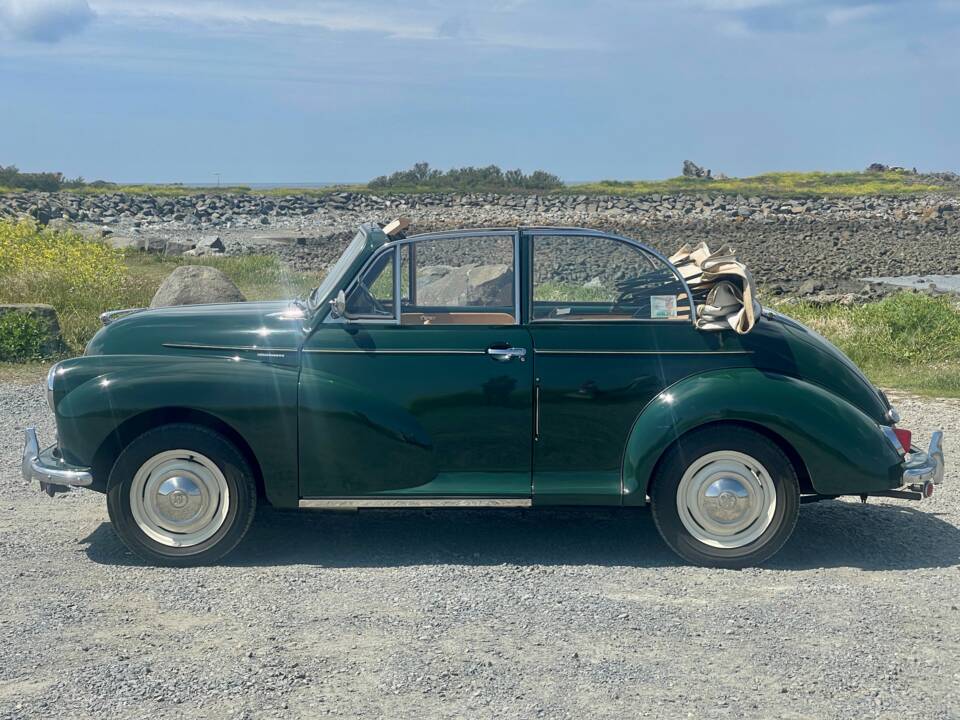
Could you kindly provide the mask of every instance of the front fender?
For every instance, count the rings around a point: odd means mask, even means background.
[[[140,415],[170,408],[198,411],[214,417],[231,428],[246,441],[261,467],[267,497],[274,505],[295,507],[299,496],[297,458],[297,393],[298,369],[294,366],[275,365],[241,358],[143,355],[81,357],[65,361],[59,366],[54,397],[60,445],[66,455],[79,464],[91,466],[97,451],[109,440],[114,439],[118,427]]]
[[[774,433],[794,448],[806,467],[816,493],[827,495],[858,494],[901,486],[902,460],[884,436],[877,423],[844,399],[820,387],[796,378],[751,368],[735,368],[709,372],[685,378],[664,390],[646,406],[635,422],[625,448],[623,467],[624,504],[645,504],[649,480],[658,461],[673,442],[689,431],[710,423],[729,421],[754,424]]]

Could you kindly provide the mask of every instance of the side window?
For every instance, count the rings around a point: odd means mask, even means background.
[[[690,305],[682,284],[673,270],[663,261],[642,249],[621,241],[602,237],[559,235],[537,235],[532,238],[533,268],[533,291],[532,320],[537,321],[615,321],[645,319],[690,320]]]
[[[495,325],[516,323],[516,261],[513,235],[479,236],[416,241],[403,246],[401,253],[401,318],[404,325],[473,324]]]
[[[349,293],[346,299],[346,316],[351,319],[382,319],[387,320],[395,318],[394,287],[394,261],[395,249],[380,255],[367,267]]]

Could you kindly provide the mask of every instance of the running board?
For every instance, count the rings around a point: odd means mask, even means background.
[[[372,508],[524,508],[532,507],[532,501],[528,499],[444,498],[325,498],[323,499],[300,499],[299,504],[299,509],[349,509]]]

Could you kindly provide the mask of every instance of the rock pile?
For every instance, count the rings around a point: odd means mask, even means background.
[[[280,223],[289,226],[289,221],[318,215],[336,218],[350,213],[368,216],[392,215],[422,211],[466,217],[481,210],[507,218],[559,213],[566,217],[600,215],[612,220],[629,217],[632,222],[738,220],[785,222],[806,214],[823,219],[922,220],[960,214],[960,201],[951,196],[934,194],[914,197],[785,198],[733,195],[657,194],[625,197],[615,195],[448,193],[377,195],[364,193],[340,192],[321,195],[298,194],[277,197],[247,194],[202,194],[171,197],[120,193],[97,195],[80,195],[68,193],[13,193],[0,195],[0,216],[31,215],[44,224],[54,220],[105,226],[109,229],[138,230],[173,228],[192,229],[249,227]]]
[[[277,196],[214,194],[166,197],[119,193],[95,195],[24,193],[0,195],[0,216],[30,215],[53,224],[70,225],[94,237],[103,237],[116,246],[173,254],[274,254],[296,269],[320,272],[336,259],[360,222],[406,215],[414,220],[413,232],[454,228],[530,225],[560,225],[589,227],[636,237],[668,255],[684,244],[705,241],[712,247],[730,244],[750,267],[764,293],[862,293],[871,297],[879,290],[862,282],[862,278],[920,274],[960,274],[960,199],[947,194],[890,197],[886,196],[798,198],[730,195],[656,194],[626,197],[613,195],[445,193],[384,195],[337,192],[323,195],[297,194]]]

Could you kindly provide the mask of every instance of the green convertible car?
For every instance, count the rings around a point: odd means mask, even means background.
[[[105,493],[112,524],[129,548],[154,563],[185,565],[216,561],[240,543],[260,502],[279,508],[317,508],[334,504],[391,505],[648,506],[666,544],[691,563],[736,568],[765,561],[790,538],[802,503],[842,496],[929,497],[944,475],[940,432],[934,433],[927,452],[915,448],[888,401],[840,351],[804,326],[764,308],[747,331],[703,326],[701,306],[678,265],[635,240],[586,229],[528,227],[405,235],[402,228],[364,224],[323,281],[305,300],[186,306],[109,313],[83,356],[59,362],[49,373],[47,388],[57,425],[57,444],[40,450],[35,430],[27,429],[22,472],[52,494],[76,485]]]

